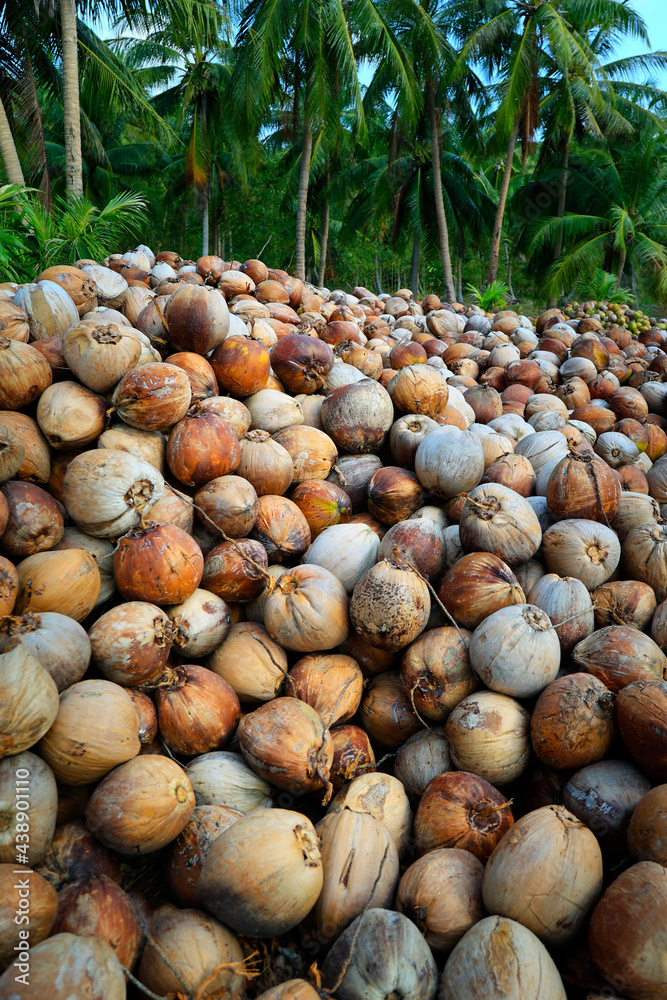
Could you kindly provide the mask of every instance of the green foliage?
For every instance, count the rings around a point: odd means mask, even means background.
[[[631,304],[635,303],[635,297],[630,290],[619,287],[617,276],[600,268],[596,269],[592,278],[579,282],[577,288],[579,294],[595,301],[604,301],[614,304]]]
[[[507,296],[509,292],[509,288],[507,284],[499,280],[495,280],[486,287],[483,291],[471,284],[467,285],[466,290],[473,300],[484,312],[496,312],[505,308],[507,303]]]
[[[146,204],[138,194],[128,193],[118,195],[102,208],[98,208],[84,198],[68,200],[56,199],[49,213],[35,196],[36,192],[16,186],[5,186],[0,189],[0,275],[5,274],[4,280],[29,281],[38,273],[48,267],[60,263],[73,264],[77,259],[90,258],[99,261],[130,239],[137,239],[141,234],[146,217]]]
[[[667,137],[645,131],[629,140],[619,139],[583,148],[575,161],[577,180],[572,186],[571,210],[562,217],[547,217],[533,228],[529,249],[534,255],[560,238],[565,248],[562,254],[547,270],[542,285],[548,295],[556,295],[563,289],[569,290],[578,283],[592,281],[597,269],[609,271],[609,263],[617,261],[617,280],[619,285],[626,270],[643,273],[648,287],[662,300],[667,300]]]
[[[2,185],[0,189],[0,281],[17,281],[30,280],[34,275],[25,275],[23,269],[27,248],[27,239],[28,235],[21,224],[18,209],[23,191],[18,185]]]

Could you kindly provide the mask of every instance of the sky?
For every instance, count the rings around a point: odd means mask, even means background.
[[[667,0],[634,0],[632,5],[635,9],[644,19],[647,25],[652,50],[667,50]],[[637,39],[629,38],[617,50],[616,57],[623,57],[636,54],[646,50],[645,45]],[[661,87],[667,89],[667,71],[656,76],[656,80]]]
[[[667,50],[667,0],[630,0],[631,5],[644,19],[647,25],[652,50]],[[632,55],[646,51],[644,43],[637,39],[630,38],[618,47],[614,57],[619,58]],[[112,34],[112,30],[106,18],[101,18],[97,23],[97,29],[103,37],[108,37]],[[655,80],[662,89],[667,89],[667,70],[655,75]],[[362,67],[361,75],[363,84],[367,83],[371,75],[366,67]]]

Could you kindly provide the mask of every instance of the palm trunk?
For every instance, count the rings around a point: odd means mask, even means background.
[[[374,256],[374,276],[376,292],[378,296],[382,293],[382,285],[378,265],[377,253]]]
[[[627,250],[623,248],[620,252],[619,262],[617,272],[617,282],[619,286],[620,286],[624,271],[627,258]]]
[[[497,279],[499,263],[500,246],[507,199],[519,126],[519,120],[517,119],[508,144],[506,160],[492,236],[488,278],[489,285]]]
[[[212,181],[210,173],[206,181],[205,185],[199,189],[199,196],[198,198],[201,209],[202,217],[202,256],[207,256],[209,253],[210,237],[210,193]],[[203,137],[207,135],[207,94],[205,91],[199,99],[197,111],[201,124]]]
[[[431,154],[435,200],[441,259],[446,293],[450,302],[455,301],[455,293],[452,272],[448,230],[444,207],[442,188],[437,121],[433,88],[432,83],[429,79],[427,86],[427,97],[430,123],[431,143]]]
[[[224,243],[224,228],[220,230],[220,222],[223,222],[225,217],[224,204],[224,184],[221,188],[220,197],[220,202],[216,216],[216,238],[215,253],[224,260],[224,255],[222,251]]]
[[[297,53],[294,63],[294,79],[293,98],[292,121],[292,142],[296,143],[299,125],[299,106],[300,84],[299,62]]]
[[[419,226],[415,223],[413,234],[413,240],[411,266],[411,290],[414,298],[417,299],[419,287],[419,268],[420,246],[420,237]]]
[[[310,121],[306,121],[304,128],[299,180],[296,226],[296,276],[305,282],[305,240],[307,201],[312,145],[312,129]]]
[[[562,152],[562,170],[559,182],[559,190],[557,212],[557,217],[562,218],[565,212],[568,178],[571,134],[568,130],[564,137]],[[561,229],[558,233],[554,249],[554,260],[558,260],[562,253],[563,239]]]
[[[516,301],[516,297],[512,285],[512,263],[507,242],[505,244],[505,251],[507,270],[507,283],[510,297],[512,301]]]
[[[321,226],[320,249],[318,283],[320,287],[324,286],[326,267],[328,244],[330,216],[330,208],[329,199],[327,191],[330,181],[330,170],[328,161],[325,176],[325,185],[324,198],[321,211]]]
[[[462,269],[462,263],[465,258],[467,249],[465,235],[461,227],[459,227],[459,233],[460,243],[458,247],[456,271],[457,271],[457,301],[461,303],[463,302]]]
[[[64,117],[65,171],[66,190],[68,197],[83,197],[83,172],[82,163],[78,65],[76,9],[76,0],[60,0],[62,44],[63,112]]]
[[[562,218],[565,212],[568,178],[570,150],[571,136],[571,132],[569,131],[564,134],[562,150],[562,169],[559,181],[557,212],[557,217]],[[555,262],[561,257],[563,246],[563,237],[562,230],[559,230],[554,246],[553,257]],[[558,300],[558,294],[554,292],[548,302],[548,308],[553,308],[557,306]]]
[[[202,256],[207,256],[209,252],[209,189],[207,184],[202,193]]]
[[[213,254],[219,256],[219,237],[218,216],[215,205],[214,205],[210,220],[210,243]]]
[[[326,267],[328,244],[330,212],[329,200],[327,196],[323,202],[321,216],[321,231],[320,254],[319,266],[318,283],[320,287],[324,286]]]
[[[0,97],[0,155],[2,158],[9,183],[23,186],[25,182],[20,162],[11,130],[4,106]]]

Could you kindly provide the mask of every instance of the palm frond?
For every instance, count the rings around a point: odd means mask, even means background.
[[[568,214],[560,218],[551,218],[540,224],[533,231],[529,246],[529,253],[533,253],[545,246],[554,246],[559,234],[567,244],[594,233],[604,227],[605,221],[603,217]]]
[[[90,85],[100,92],[104,93],[110,103],[117,95],[137,108],[153,126],[159,136],[177,142],[177,138],[170,125],[158,114],[137,83],[129,70],[114,53],[84,22],[78,21],[78,42],[82,57],[81,72],[90,76]]]
[[[495,312],[505,308],[509,291],[509,286],[505,283],[496,279],[488,285],[483,291],[471,284],[466,285],[466,290],[476,304],[486,312]]]
[[[558,296],[563,288],[570,288],[584,276],[590,275],[603,262],[608,243],[607,233],[597,234],[581,241],[574,246],[551,267],[544,285],[544,291],[547,296]]]

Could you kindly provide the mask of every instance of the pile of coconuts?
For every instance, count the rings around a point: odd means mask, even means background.
[[[0,286],[0,998],[250,1000],[435,1000],[667,1000],[667,339],[663,328],[630,329],[587,314],[571,318],[553,308],[532,319],[508,310],[492,315],[400,289],[392,296],[317,288],[257,260],[190,259],[140,246],[131,252],[47,269],[28,284]]]
[[[590,300],[584,303],[572,302],[563,307],[564,315],[568,318],[575,318],[579,319],[592,316],[601,321],[606,329],[617,327],[626,328],[635,333],[643,332],[653,327],[663,331],[667,330],[667,322],[654,316],[650,316],[640,308],[636,308],[626,303]]]

